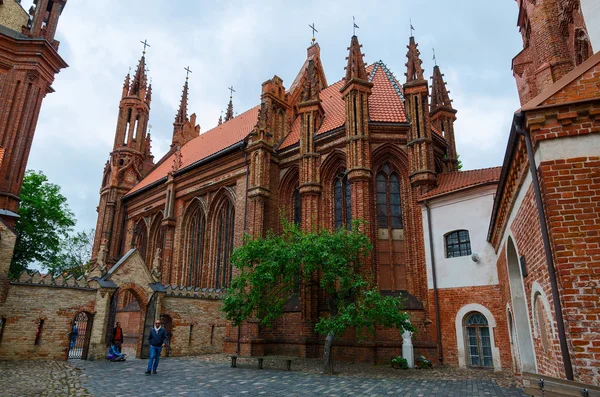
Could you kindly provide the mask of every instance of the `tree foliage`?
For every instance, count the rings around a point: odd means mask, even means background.
[[[16,277],[32,263],[37,262],[47,267],[56,262],[57,256],[60,252],[62,240],[67,238],[76,222],[73,214],[68,207],[66,197],[61,194],[59,186],[49,182],[47,178],[43,173],[29,170],[25,174],[20,194],[21,201],[18,213],[20,217],[16,225],[17,239],[10,270],[11,276]]]
[[[327,336],[324,357],[326,374],[332,372],[331,344],[334,338],[340,336],[350,327],[355,327],[359,338],[374,333],[377,325],[412,331],[416,329],[410,324],[408,314],[402,311],[402,302],[398,297],[382,296],[374,284],[367,267],[362,267],[372,248],[368,237],[359,231],[359,223],[355,222],[352,230],[302,232],[295,226],[284,223],[283,232],[279,235],[269,234],[264,238],[247,238],[244,245],[235,250],[232,256],[232,264],[238,270],[224,299],[224,310],[228,319],[238,326],[248,319],[256,317],[262,324],[269,326],[277,318],[281,316],[286,302],[299,284],[304,288],[309,288],[316,283],[326,292],[329,315],[320,317],[315,327],[316,332]]]
[[[56,255],[53,263],[48,264],[48,271],[55,276],[62,274],[64,276],[72,275],[76,277],[84,275],[89,269],[89,264],[91,256],[95,233],[94,229],[90,229],[71,234],[66,238],[61,241],[59,253]]]

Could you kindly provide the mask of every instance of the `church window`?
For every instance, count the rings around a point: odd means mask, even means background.
[[[232,202],[227,199],[217,213],[216,224],[217,228],[216,267],[215,288],[226,288],[230,283],[232,275],[232,269],[230,261],[230,257],[233,249],[233,240],[234,210]]]
[[[299,191],[299,189],[295,189],[293,195],[294,204],[293,202],[294,210],[294,224],[299,225],[301,224],[302,214],[302,206],[301,197]]]
[[[391,170],[390,166],[386,163],[382,169],[377,173],[376,180],[377,219],[378,228],[383,228],[402,229],[402,213],[401,208],[400,185],[398,175]]]
[[[135,120],[134,126],[133,129],[133,138],[134,142],[136,140],[138,135],[139,121],[139,116],[137,116]]]
[[[582,64],[585,60],[589,58],[590,54],[589,41],[587,35],[583,29],[577,29],[575,35],[575,45],[576,65]]]
[[[446,257],[449,258],[471,255],[471,249],[469,233],[467,230],[457,230],[446,234],[445,238],[446,252]]]
[[[134,249],[136,247],[145,263],[146,259],[147,237],[147,230],[145,222],[142,218],[137,223],[134,229],[133,236],[132,245]]]
[[[202,268],[204,253],[205,219],[204,213],[199,205],[198,205],[192,213],[189,219],[187,227],[188,255],[187,259],[189,264],[187,271],[185,284],[189,286],[200,286],[202,281]]]
[[[473,312],[466,319],[465,324],[467,348],[470,367],[493,367],[493,363],[491,343],[490,332],[487,319],[481,313]]]
[[[336,177],[334,183],[334,218],[335,228],[339,229],[346,227],[349,231],[352,227],[351,200],[351,186],[347,179],[347,175],[344,171]]]
[[[132,114],[132,109],[129,109],[124,132],[124,139],[123,144],[126,145],[128,140],[128,134],[130,127],[131,118]]]

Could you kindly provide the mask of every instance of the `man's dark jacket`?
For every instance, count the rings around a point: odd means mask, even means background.
[[[168,341],[168,339],[166,331],[162,326],[157,333],[154,327],[153,327],[150,332],[149,335],[148,340],[150,345],[157,347],[161,346]]]

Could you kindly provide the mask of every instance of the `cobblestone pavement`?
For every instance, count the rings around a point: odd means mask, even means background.
[[[75,368],[64,361],[0,361],[0,396],[22,397],[37,396],[48,397],[63,396],[67,397],[84,396],[91,396],[81,384],[82,378],[80,375],[81,370]]]
[[[146,360],[131,360],[120,363],[79,361],[73,363],[82,370],[82,375],[85,379],[84,383],[91,394],[98,396],[272,396],[365,396],[373,397],[394,396],[413,397],[448,396],[494,396],[521,397],[526,396],[517,388],[501,388],[494,380],[436,380],[380,378],[338,375],[334,376],[324,376],[311,373],[282,371],[277,369],[269,369],[266,361],[264,370],[257,370],[254,362],[238,362],[238,368],[231,368],[222,362],[209,362],[191,358],[161,359],[158,375],[145,376]]]
[[[292,370],[296,365],[296,371],[288,372],[273,368],[279,365],[265,360],[265,369],[258,370],[254,361],[239,360],[237,368],[230,368],[222,357],[209,357],[195,358],[171,358],[161,359],[158,375],[145,376],[146,360],[129,360],[121,363],[73,360],[69,362],[43,361],[0,361],[0,396],[75,396],[244,396],[378,396],[426,397],[435,396],[488,396],[525,397],[520,389],[499,386],[494,379],[485,379],[490,372],[447,369],[420,371],[415,370],[386,372],[388,367],[358,364],[353,366],[336,362],[336,369],[343,373],[335,376],[320,376],[315,368],[309,370],[308,366],[320,364],[320,360],[302,360],[293,363]]]

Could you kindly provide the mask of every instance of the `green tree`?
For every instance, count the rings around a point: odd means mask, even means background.
[[[16,225],[17,237],[16,244],[10,270],[11,276],[16,277],[32,263],[37,262],[47,267],[56,261],[56,257],[60,253],[62,239],[67,238],[75,223],[74,215],[68,207],[66,197],[61,194],[59,186],[49,182],[47,178],[43,173],[29,170],[25,174],[20,194],[21,201],[18,213],[20,217]]]
[[[53,263],[48,264],[49,272],[56,276],[61,274],[64,276],[72,275],[76,277],[84,275],[89,268],[95,232],[94,229],[90,229],[71,234],[66,238],[61,241],[59,253],[56,255]]]
[[[457,168],[459,171],[462,170],[463,166],[463,164],[461,160],[460,159],[460,155],[457,154],[457,162],[458,160]]]
[[[326,336],[324,351],[324,373],[333,374],[332,342],[350,327],[354,327],[359,338],[374,333],[377,325],[405,330],[416,331],[409,321],[409,315],[402,311],[403,303],[398,297],[383,297],[371,279],[366,277],[361,267],[372,248],[367,236],[359,231],[359,223],[355,222],[353,230],[302,232],[295,226],[284,223],[282,235],[268,234],[266,238],[247,238],[244,245],[235,250],[232,256],[232,263],[239,273],[233,278],[224,300],[224,309],[227,319],[238,325],[246,320],[254,317],[267,326],[283,314],[284,304],[297,287],[300,276],[303,288],[310,288],[316,283],[326,292],[329,314],[320,318],[315,327],[315,331]]]

